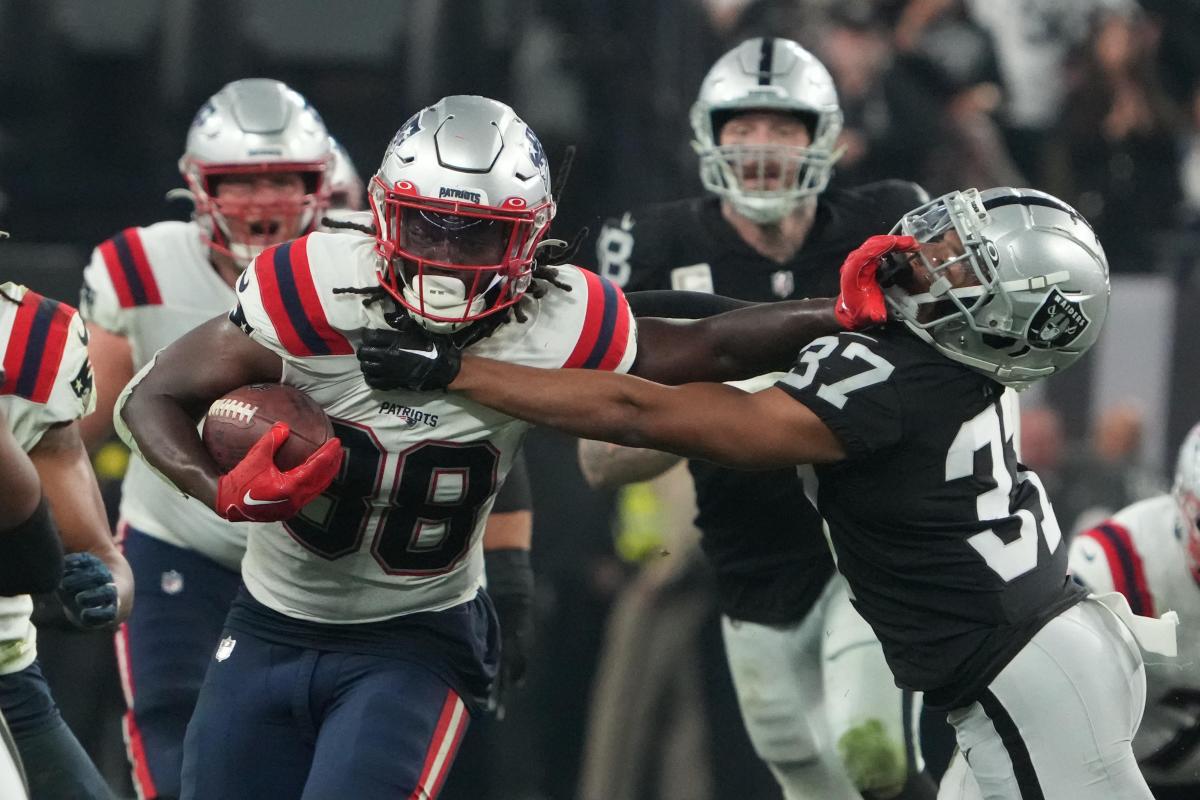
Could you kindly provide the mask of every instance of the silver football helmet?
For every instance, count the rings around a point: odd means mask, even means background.
[[[1106,317],[1110,293],[1108,264],[1102,247],[1088,223],[1075,210],[1053,196],[1035,190],[1000,187],[980,192],[974,189],[948,193],[906,214],[891,232],[914,236],[920,244],[939,241],[953,230],[961,240],[964,253],[938,263],[922,252],[909,256],[910,269],[925,269],[928,289],[916,294],[894,283],[884,289],[892,315],[949,358],[976,369],[1003,384],[1021,388],[1072,364],[1097,341]]]
[[[1187,562],[1194,578],[1200,584],[1200,424],[1196,424],[1190,431],[1185,438],[1179,452],[1173,489],[1173,493],[1179,515],[1178,519],[1182,540],[1185,544]]]
[[[804,198],[818,195],[828,184],[834,164],[841,155],[836,144],[844,123],[833,81],[825,67],[810,53],[792,40],[767,37],[746,40],[717,60],[704,79],[689,117],[694,133],[693,147],[699,157],[701,181],[706,189],[728,200],[740,214],[760,224],[779,222]],[[752,110],[778,111],[798,115],[808,123],[812,143],[806,147],[775,145],[719,144],[722,124],[737,113]],[[744,176],[766,177],[773,169],[786,178],[782,187],[773,189],[752,189],[745,186]]]
[[[449,96],[413,115],[395,135],[367,189],[375,220],[382,286],[420,323],[431,330],[452,331],[517,303],[531,284],[535,248],[547,232],[555,212],[547,157],[536,135],[506,104],[479,96]]]
[[[330,198],[328,207],[333,210],[356,211],[363,210],[365,203],[365,186],[356,168],[345,149],[336,140],[331,138],[332,164],[329,179]]]
[[[178,165],[195,203],[194,218],[206,229],[213,247],[246,264],[267,246],[307,233],[315,227],[329,201],[328,173],[334,160],[330,137],[320,116],[301,95],[279,81],[267,79],[242,79],[226,85],[206,102],[197,114],[188,133],[185,152]],[[301,191],[279,191],[266,200],[261,196],[218,191],[221,181],[232,176],[270,176],[296,173],[304,180]]]

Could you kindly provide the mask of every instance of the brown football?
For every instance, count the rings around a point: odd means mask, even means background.
[[[250,448],[278,422],[286,422],[290,428],[290,435],[275,456],[276,466],[285,471],[302,463],[322,444],[333,436],[332,425],[321,407],[305,393],[291,386],[280,384],[252,384],[235,389],[213,403],[205,416],[202,438],[209,452],[223,472],[228,472],[241,461]]]

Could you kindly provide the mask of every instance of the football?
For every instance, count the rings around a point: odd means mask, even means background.
[[[222,471],[227,472],[239,463],[251,447],[278,422],[286,422],[290,428],[290,435],[274,456],[280,470],[285,471],[301,464],[318,448],[333,435],[332,425],[321,407],[305,393],[291,386],[280,384],[252,384],[235,389],[213,403],[205,415],[202,436],[204,444]]]

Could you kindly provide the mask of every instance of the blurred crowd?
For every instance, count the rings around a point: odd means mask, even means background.
[[[837,83],[846,124],[835,181],[852,184],[892,177],[917,181],[933,195],[962,186],[1034,185],[1076,206],[1095,226],[1115,272],[1188,271],[1200,227],[1200,8],[1198,0],[410,0],[341,0],[205,0],[0,0],[0,225],[21,242],[67,246],[61,257],[76,264],[39,290],[71,299],[89,248],[123,227],[189,214],[185,203],[171,209],[163,195],[180,184],[176,165],[190,119],[202,100],[230,79],[258,75],[282,79],[308,96],[367,177],[396,127],[415,109],[449,93],[483,93],[510,103],[541,136],[554,166],[568,144],[578,151],[554,229],[562,237],[632,206],[700,193],[686,116],[702,77],[717,56],[746,37],[769,34],[794,38],[825,62]],[[486,800],[776,797],[779,792],[745,740],[720,648],[718,613],[691,542],[686,499],[637,487],[615,495],[587,490],[575,464],[575,442],[557,434],[535,432],[527,449],[534,491],[541,647],[523,694],[505,719],[476,725],[444,797]],[[1086,440],[1069,443],[1054,409],[1028,408],[1022,422],[1023,457],[1042,475],[1065,529],[1076,530],[1163,486],[1163,477],[1140,459],[1141,417],[1126,407],[1100,414]],[[603,671],[605,627],[615,600],[653,626],[649,599],[685,608],[684,627],[645,631],[647,640],[681,639],[675,650],[609,654],[620,663],[646,659],[634,687]],[[96,687],[76,685],[78,723],[101,733],[83,737],[116,785],[123,784],[114,671],[100,662],[93,671],[113,703],[95,703]],[[108,450],[99,469],[114,478],[122,463]],[[596,686],[625,705],[591,701]],[[617,766],[626,771],[619,787],[605,779]],[[66,707],[72,691],[53,687]]]

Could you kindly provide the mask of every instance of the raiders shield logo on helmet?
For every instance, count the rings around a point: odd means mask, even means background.
[[[1030,320],[1027,338],[1030,346],[1041,349],[1049,349],[1067,346],[1081,335],[1090,323],[1079,304],[1068,299],[1056,288],[1052,288]]]

